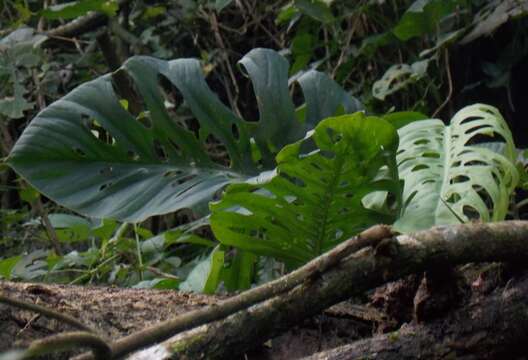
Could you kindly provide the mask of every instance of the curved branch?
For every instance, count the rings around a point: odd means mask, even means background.
[[[29,348],[24,353],[24,358],[31,358],[31,357],[43,355],[80,347],[88,347],[92,349],[95,359],[100,360],[106,360],[111,359],[111,348],[105,340],[95,334],[87,332],[67,332],[47,337],[43,339],[32,342]]]

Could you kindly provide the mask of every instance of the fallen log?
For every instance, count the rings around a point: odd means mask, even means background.
[[[133,359],[148,358],[162,359],[167,358],[232,358],[236,354],[241,354],[288,329],[305,319],[344,299],[409,274],[438,269],[470,262],[495,261],[525,261],[528,257],[528,222],[512,221],[492,224],[483,224],[475,223],[463,225],[437,228],[409,235],[403,235],[384,240],[373,250],[365,250],[350,256],[336,265],[307,279],[300,285],[285,293],[279,295],[222,319],[175,336],[129,357]],[[116,297],[112,300],[107,298],[107,306],[100,306],[100,311],[105,311],[121,298],[116,288]],[[104,334],[109,338],[115,339],[124,333],[135,332],[129,329],[117,334]],[[205,303],[211,298],[197,296]],[[222,305],[211,306],[213,312]],[[77,313],[82,313],[86,310],[81,307]],[[126,309],[125,312],[131,315],[132,311]],[[153,312],[161,311],[162,306]],[[98,324],[88,323],[92,327]],[[156,357],[147,357],[154,353]],[[118,339],[112,346],[119,343]]]

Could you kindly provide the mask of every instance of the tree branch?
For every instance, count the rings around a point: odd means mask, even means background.
[[[82,332],[68,332],[50,336],[43,339],[34,341],[24,353],[24,358],[33,358],[33,357],[81,347],[89,347],[93,349],[95,360],[106,360],[111,358],[111,350],[107,342],[97,335],[93,333],[80,331]]]
[[[355,254],[346,259],[338,266],[331,268],[318,278],[307,281],[289,292],[278,296],[245,310],[240,311],[222,320],[211,323],[179,335],[129,357],[129,359],[137,359],[155,352],[158,359],[179,358],[224,358],[247,351],[257,343],[261,343],[302,320],[319,313],[326,308],[349,297],[413,273],[472,262],[507,261],[527,260],[528,254],[528,223],[520,220],[486,224],[474,223],[451,226],[442,226],[408,235],[403,235],[382,241],[374,251],[364,251]]]

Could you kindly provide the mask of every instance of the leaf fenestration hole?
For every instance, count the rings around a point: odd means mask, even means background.
[[[422,157],[427,158],[440,158],[440,154],[439,153],[429,152],[424,152],[422,155]]]
[[[428,139],[421,139],[416,141],[412,144],[417,145],[425,145],[430,143],[430,140]]]
[[[480,219],[480,213],[473,207],[468,205],[464,205],[462,209],[463,214],[469,219],[472,220]]]
[[[121,105],[128,111],[133,118],[136,118],[142,111],[144,107],[143,98],[140,96],[135,83],[126,71],[120,70],[113,74],[111,83],[116,97],[123,100],[120,100]]]
[[[234,138],[238,141],[240,139],[240,135],[239,130],[237,125],[233,123],[231,127],[231,131]]]
[[[446,199],[444,200],[449,204],[453,204],[461,200],[461,198],[460,194],[456,193],[452,193],[454,194],[450,194],[450,196]]]
[[[167,152],[165,150],[159,141],[160,140],[155,139],[153,143],[154,147],[154,151],[159,160],[163,162],[167,162],[168,160]]]
[[[112,183],[110,182],[108,183],[106,183],[102,185],[99,187],[99,191],[101,192],[107,189],[112,186]]]
[[[112,174],[113,170],[114,169],[110,166],[105,166],[99,170],[99,173],[100,175],[109,176]]]
[[[74,146],[73,150],[76,154],[82,157],[85,157],[86,155],[86,154],[82,149],[75,147]]]
[[[179,178],[170,185],[173,187],[175,187],[182,184],[187,182],[195,178],[197,176],[193,174],[190,175],[184,176],[180,178]]]
[[[127,152],[127,156],[129,159],[130,160],[135,161],[139,160],[139,155],[135,152],[131,150],[128,150]]]
[[[90,116],[85,114],[81,114],[81,122],[90,133],[93,137],[102,142],[109,145],[113,145],[115,143],[115,139],[97,120]]]
[[[182,174],[183,172],[179,170],[168,170],[170,171],[166,171],[163,175],[163,177],[172,177],[177,176]]]
[[[467,182],[471,180],[470,177],[469,177],[465,175],[458,175],[450,179],[450,183],[453,184]]]
[[[146,128],[148,129],[152,128],[152,120],[150,116],[150,112],[141,112],[137,117],[136,119]]]
[[[411,170],[412,172],[421,171],[419,170],[429,169],[429,166],[425,164],[421,164],[414,166]]]
[[[225,145],[218,139],[213,135],[209,134],[205,141],[205,147],[207,152],[209,156],[214,162],[227,167],[230,163],[230,158]]]
[[[183,154],[182,151],[180,147],[174,140],[169,138],[168,141],[172,148],[176,153],[180,158]]]

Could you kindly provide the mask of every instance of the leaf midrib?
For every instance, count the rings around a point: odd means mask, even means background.
[[[342,174],[342,170],[344,163],[344,156],[339,156],[336,153],[336,160],[334,161],[332,181],[330,181],[327,187],[321,200],[322,206],[318,207],[322,210],[320,213],[321,216],[317,216],[315,223],[320,230],[316,232],[317,235],[315,239],[315,256],[319,256],[321,254],[323,242],[324,242],[327,228],[328,221],[328,214],[332,205],[336,190],[336,185],[339,181]],[[343,153],[347,153],[348,146]],[[328,207],[323,205],[328,203]],[[317,219],[321,219],[321,221],[317,221]]]
[[[441,206],[445,206],[442,201],[443,200],[447,202],[447,199],[443,199],[444,194],[446,193],[446,189],[449,184],[449,170],[452,157],[452,152],[450,144],[452,143],[451,138],[452,131],[451,130],[451,126],[445,126],[443,133],[443,154],[444,158],[443,165],[443,173],[442,180],[439,192],[434,214],[435,218],[434,222],[436,225],[436,219]],[[442,151],[439,155],[442,156]]]

